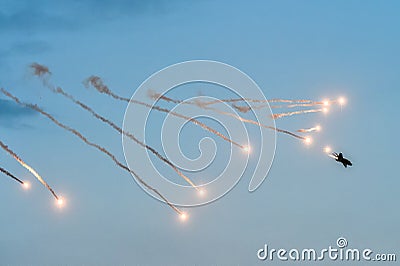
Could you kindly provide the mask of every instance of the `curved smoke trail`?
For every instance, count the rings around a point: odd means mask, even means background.
[[[100,77],[92,76],[86,79],[84,83],[87,88],[91,84],[98,92],[106,94],[114,98],[115,99],[140,105],[162,112],[173,115],[180,118],[184,119],[195,124],[212,133],[226,141],[230,143],[243,149],[246,147],[230,139],[221,133],[214,129],[208,126],[196,119],[174,112],[168,109],[157,106],[153,106],[149,104],[139,101],[119,96],[111,91],[106,85],[104,85]]]
[[[273,130],[277,132],[289,135],[302,140],[305,140],[305,138],[287,130],[280,129],[275,127],[265,125],[258,122],[250,119],[246,119],[236,114],[223,111],[221,111],[218,109],[212,107],[208,107],[208,103],[212,102],[186,101],[178,100],[167,97],[153,92],[152,92],[148,94],[151,97],[156,97],[169,102],[184,104],[188,104],[195,105],[205,110],[210,110],[220,114],[232,117],[242,122],[253,124],[257,126]]]
[[[148,91],[148,96],[153,99],[161,99],[165,101],[170,102],[177,104],[201,104],[202,106],[211,105],[223,102],[224,103],[246,102],[259,103],[267,103],[265,102],[271,103],[275,102],[288,103],[294,103],[290,105],[272,106],[269,107],[273,108],[282,108],[286,107],[291,108],[304,106],[313,106],[323,104],[323,102],[314,102],[310,100],[304,100],[300,99],[296,100],[280,99],[271,99],[267,100],[247,99],[243,98],[233,99],[229,99],[215,100],[206,102],[190,101],[185,101],[171,98],[151,90]],[[262,105],[249,107],[245,107],[237,106],[236,104],[232,104],[234,107],[244,111],[242,112],[247,112],[253,108],[255,109],[259,109],[267,107],[269,105]]]
[[[57,201],[59,198],[54,191],[48,184],[48,183],[44,181],[44,180],[32,167],[27,164],[15,153],[6,145],[1,141],[0,142],[0,146],[7,152],[19,163],[33,175],[37,178],[37,180],[43,184],[52,194],[56,199]],[[4,90],[2,89],[1,89],[2,91]]]
[[[302,107],[312,107],[320,105],[324,105],[324,103],[322,102],[313,102],[311,103],[303,103],[284,105],[270,105],[270,108],[273,109],[291,108]],[[241,112],[245,113],[249,111],[255,109],[259,109],[266,108],[269,106],[265,104],[260,105],[246,106],[241,106],[234,104],[231,105],[237,110]]]
[[[206,105],[210,105],[220,103],[218,102],[230,103],[243,102],[262,103],[272,103],[276,102],[287,103],[310,103],[313,101],[309,100],[305,100],[301,99],[297,100],[281,99],[270,99],[264,100],[252,99],[240,98],[236,98],[234,99],[224,99],[212,101],[207,102]]]
[[[139,145],[145,148],[151,152],[168,165],[181,177],[194,188],[197,189],[199,188],[194,184],[192,180],[183,173],[171,162],[150,146],[142,142],[135,137],[132,133],[124,131],[118,126],[114,123],[108,119],[102,116],[97,113],[91,108],[85,104],[80,101],[75,99],[73,96],[65,92],[62,88],[58,87],[56,88],[48,82],[43,80],[46,87],[54,93],[59,94],[70,100],[82,108],[87,111],[96,118],[112,127],[114,129],[121,134],[123,134],[132,140]],[[35,75],[41,78],[50,73],[47,67],[44,68],[47,69],[47,72],[34,71]],[[41,67],[45,67],[38,64],[32,64],[31,68],[35,69]]]
[[[123,164],[110,152],[106,149],[97,144],[90,141],[78,131],[56,120],[53,116],[46,112],[36,105],[25,103],[21,101],[3,88],[1,88],[0,91],[6,96],[10,98],[20,105],[27,107],[41,114],[46,117],[58,126],[73,134],[79,138],[85,143],[90,146],[95,148],[100,151],[106,155],[119,167],[134,175],[140,183],[155,193],[163,199],[167,205],[168,205],[176,212],[177,212],[180,216],[183,212],[175,206],[165,197],[156,189],[147,184],[138,174]]]

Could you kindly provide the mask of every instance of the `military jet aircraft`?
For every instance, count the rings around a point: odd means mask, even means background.
[[[347,166],[352,166],[352,165],[351,161],[345,158],[344,158],[342,153],[336,154],[338,153],[334,152],[331,154],[333,155],[335,160],[338,162],[342,163],[345,168],[347,168]]]

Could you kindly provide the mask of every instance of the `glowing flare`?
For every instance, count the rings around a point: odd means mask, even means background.
[[[2,142],[0,140],[0,146],[6,151],[22,166],[26,169],[33,175],[37,178],[37,180],[41,183],[51,192],[54,197],[54,198],[58,199],[58,197],[54,191],[34,169],[23,161],[19,156],[15,153],[6,145]],[[20,104],[21,103],[18,99],[14,97],[2,88],[1,87],[1,92],[7,96],[10,97],[16,102]],[[36,106],[32,106],[26,105],[28,107],[32,108],[36,108]]]
[[[60,208],[61,207],[64,205],[64,200],[62,198],[58,198],[60,199],[57,199],[57,204]]]
[[[329,100],[323,100],[323,105],[325,106],[329,106],[330,103]]]
[[[95,148],[101,152],[106,155],[119,167],[129,172],[135,176],[137,180],[147,188],[151,190],[164,200],[166,204],[172,208],[176,213],[181,214],[181,211],[164,196],[156,189],[147,184],[144,180],[133,171],[119,161],[117,159],[114,155],[104,148],[95,143],[90,141],[78,131],[62,123],[57,120],[51,115],[40,108],[36,105],[29,104],[22,102],[16,97],[7,91],[0,87],[0,92],[12,99],[16,103],[29,108],[41,114],[46,117],[58,126],[75,135],[85,143],[90,146]],[[5,146],[0,140],[0,146],[4,147],[10,154],[15,155],[10,151],[9,151],[7,146]],[[60,198],[51,190],[55,198],[58,200]],[[63,201],[60,202],[63,204]]]
[[[30,188],[30,183],[25,181],[24,181],[22,185],[25,190],[31,189]]]
[[[131,133],[124,131],[118,126],[108,119],[102,116],[97,113],[91,108],[85,104],[80,101],[76,100],[73,96],[67,93],[60,87],[54,88],[56,87],[47,82],[45,83],[46,87],[50,89],[53,92],[62,95],[93,115],[94,117],[107,124],[117,131],[122,134],[128,137],[136,143],[141,146],[145,148],[157,156],[161,160],[173,168],[173,170],[193,187],[195,187],[195,184],[171,162],[165,157],[164,157],[153,148],[142,142],[138,139]]]
[[[331,147],[327,146],[324,148],[324,152],[326,153],[330,153],[332,151]]]
[[[320,130],[321,132],[321,126],[319,125],[318,124],[315,128],[315,130],[319,132]]]
[[[185,221],[188,219],[188,215],[186,213],[182,212],[180,215],[180,220],[184,222]]]
[[[324,108],[321,110],[325,113],[328,113],[329,111],[329,109],[325,107],[326,108]]]
[[[200,196],[204,196],[206,194],[206,190],[202,189],[199,189],[198,192]]]
[[[312,139],[310,137],[306,137],[304,140],[307,145],[310,145],[312,143]]]
[[[195,124],[210,132],[235,145],[235,146],[242,147],[241,145],[230,139],[225,136],[219,132],[209,127],[197,120],[158,106],[153,106],[146,103],[123,97],[120,96],[114,93],[105,85],[103,83],[100,77],[92,76],[85,81],[85,86],[88,87],[91,85],[100,93],[104,93],[118,100],[138,104],[152,109],[170,114],[181,118],[186,119]],[[276,131],[290,135],[299,139],[302,139],[302,137],[295,134],[286,130],[279,129],[274,127],[269,127],[256,122],[251,120],[244,119],[239,116],[235,117],[241,121],[256,124],[262,127],[268,128]],[[311,100],[294,100],[274,99],[269,100],[249,100],[252,102],[274,102],[307,103],[311,103]],[[231,100],[217,100],[215,101],[210,101],[203,105],[198,105],[203,108],[207,105],[221,102],[232,102]],[[171,99],[167,97],[161,97],[160,99],[180,103],[183,101]],[[159,97],[158,93],[150,92],[150,97]],[[321,110],[312,110],[302,111],[302,113],[317,112]],[[242,98],[240,99],[233,99],[233,102],[245,100]],[[281,118],[283,114],[279,114],[276,118]],[[275,114],[272,118],[276,119]]]
[[[340,97],[338,100],[339,104],[342,105],[346,104],[346,99],[344,97]]]
[[[251,146],[250,145],[247,145],[243,146],[243,151],[247,153],[250,153],[251,151]]]

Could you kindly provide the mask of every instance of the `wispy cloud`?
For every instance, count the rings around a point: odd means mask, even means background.
[[[37,115],[35,112],[30,109],[18,106],[13,102],[8,100],[0,99],[0,127],[5,127],[10,128],[14,127],[25,126],[23,119],[27,117],[32,117]]]
[[[11,54],[39,54],[50,50],[50,47],[46,42],[42,41],[29,41],[27,42],[20,42],[14,43],[14,44],[7,52]]]
[[[171,2],[164,0],[150,0],[146,1],[140,0],[91,0],[79,1],[75,0],[65,1],[50,1],[40,0],[38,1],[20,1],[17,6],[11,4],[3,6],[0,10],[0,32],[9,32],[11,31],[19,33],[68,30],[74,29],[78,29],[92,23],[103,22],[121,17],[122,16],[127,16],[156,13],[163,13],[169,10],[166,6],[172,6]]]
[[[61,32],[66,31],[76,31],[86,27],[110,22],[117,19],[129,17],[133,18],[146,15],[159,16],[171,10],[178,0],[173,1],[161,0],[62,0],[58,1],[42,0],[32,1],[28,0],[14,1],[10,0],[0,1],[0,39],[16,39],[20,40],[15,43],[9,41],[0,43],[0,67],[10,63],[9,58],[13,56],[26,55],[31,55],[45,52],[50,49],[50,45],[43,41],[34,40],[33,38],[41,38],[44,40],[48,39],[47,33]]]
[[[71,21],[60,16],[50,15],[38,9],[34,8],[26,8],[10,13],[0,13],[0,32],[17,31],[21,33],[33,32],[39,30],[53,30],[72,27]]]
[[[40,54],[44,52],[48,51],[52,48],[45,42],[41,41],[27,41],[23,42],[16,42],[11,45],[8,49],[4,49],[0,50],[0,56],[2,57],[18,55],[22,55],[29,54],[29,55]]]

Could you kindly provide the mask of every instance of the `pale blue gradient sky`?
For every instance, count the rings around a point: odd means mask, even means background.
[[[328,116],[317,115],[279,120],[277,126],[290,129],[319,122],[324,128],[314,147],[308,148],[290,137],[279,135],[275,160],[267,181],[254,193],[248,193],[247,188],[250,176],[244,176],[241,182],[226,196],[212,204],[189,210],[192,216],[187,224],[181,224],[171,210],[145,194],[124,171],[117,168],[104,156],[43,118],[13,107],[0,101],[0,138],[37,169],[68,201],[62,212],[55,207],[49,193],[4,152],[0,152],[1,165],[24,179],[30,179],[34,186],[27,193],[5,177],[0,179],[1,190],[0,265],[196,265],[247,265],[273,263],[257,261],[256,251],[266,243],[275,248],[323,248],[334,244],[339,235],[347,237],[351,247],[368,248],[384,252],[399,252],[399,177],[398,170],[399,130],[397,102],[399,95],[400,2],[396,1],[257,1],[250,2],[208,1],[193,3],[183,1],[105,1],[0,1],[0,86],[8,89],[26,101],[38,104],[64,122],[78,128],[93,140],[103,144],[123,160],[121,138],[114,132],[60,97],[50,93],[34,78],[30,76],[27,65],[35,61],[49,66],[53,74],[52,80],[121,125],[126,106],[82,86],[82,81],[92,73],[101,76],[110,87],[128,98],[149,75],[171,64],[194,59],[210,59],[228,63],[244,71],[256,81],[269,98],[308,98],[317,99],[345,95],[350,103],[341,111],[337,109]],[[355,166],[347,170],[321,154],[315,146],[329,144],[350,157]]]

